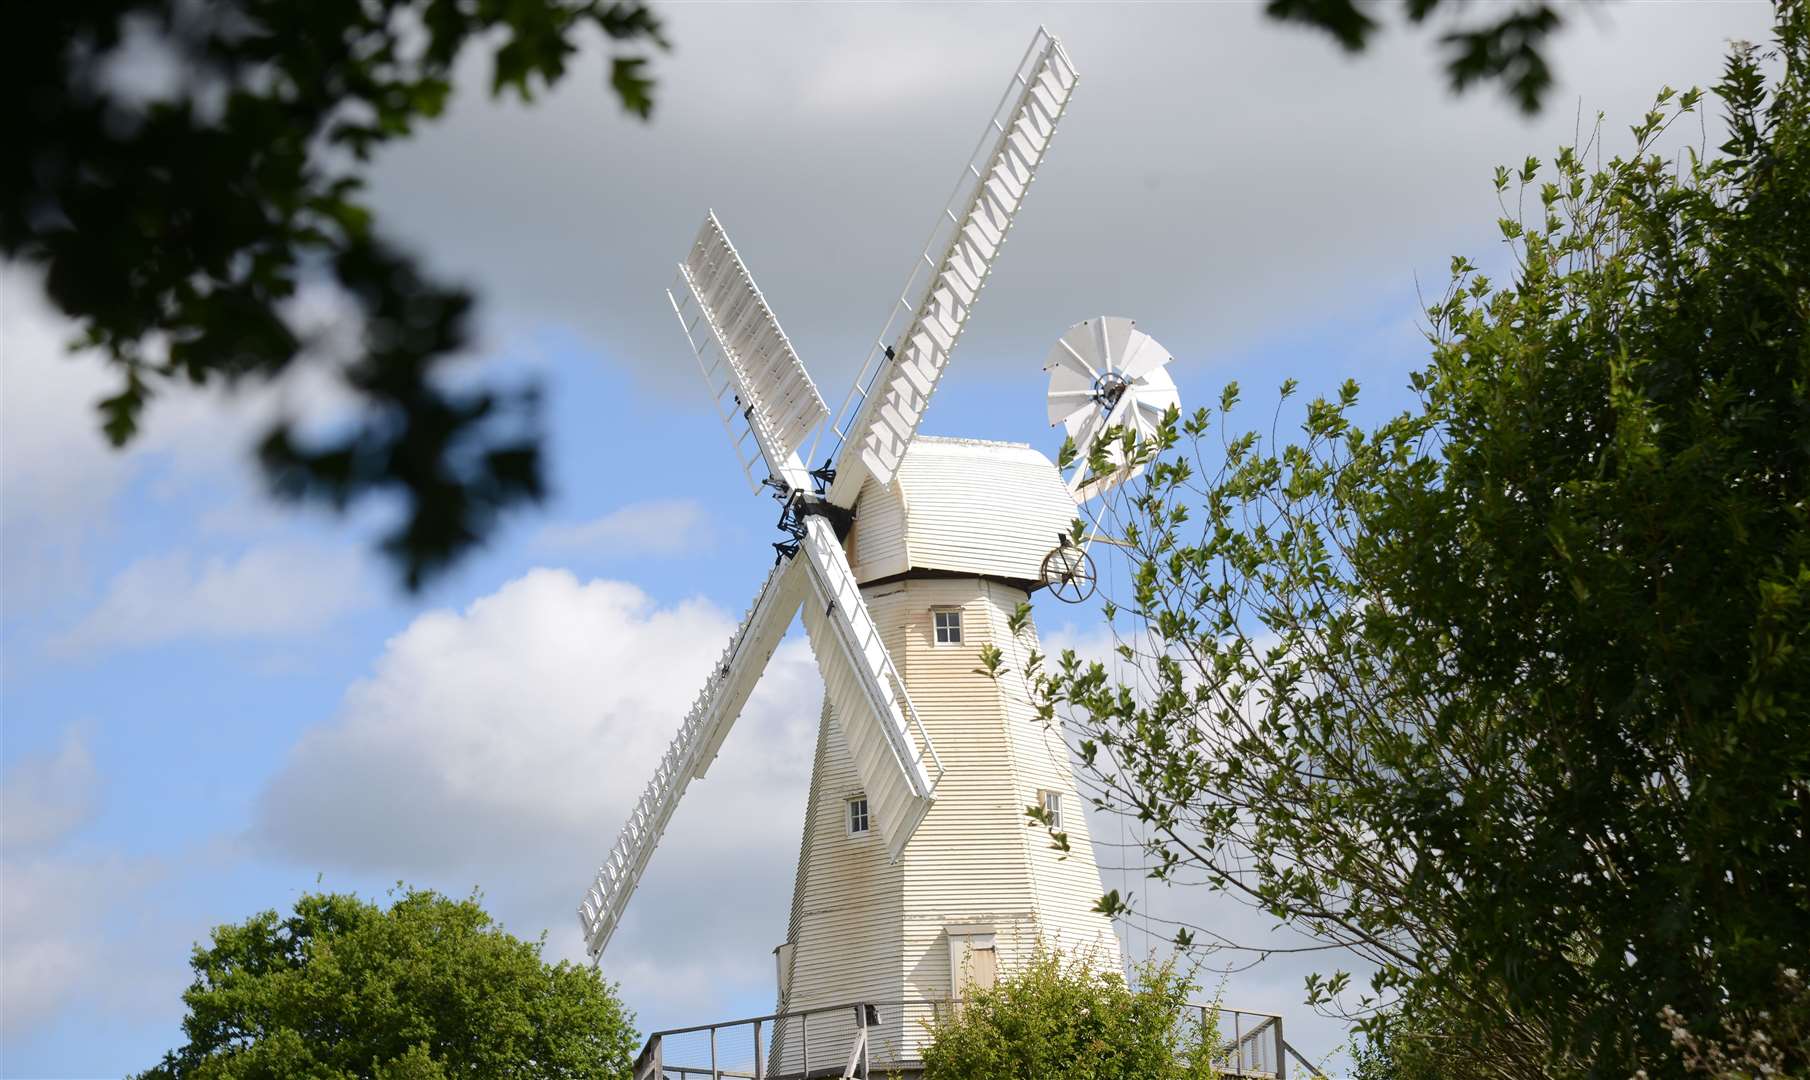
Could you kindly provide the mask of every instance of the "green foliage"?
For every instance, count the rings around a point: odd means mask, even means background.
[[[8,103],[7,153],[0,156],[0,254],[43,267],[49,296],[119,372],[120,390],[100,403],[102,431],[115,446],[130,441],[151,398],[164,387],[272,379],[311,353],[284,312],[304,278],[330,277],[356,304],[363,319],[363,356],[332,359],[364,409],[345,429],[305,440],[279,424],[263,445],[262,460],[278,494],[344,505],[380,493],[401,497],[406,509],[382,543],[412,588],[481,541],[501,511],[543,495],[536,398],[532,391],[446,386],[439,372],[468,343],[469,294],[429,276],[382,238],[358,194],[371,152],[441,114],[456,63],[469,47],[491,51],[493,93],[528,97],[560,80],[586,29],[625,47],[664,47],[658,23],[643,3],[588,0],[233,0],[201,4],[170,0],[81,0],[19,6],[0,39],[0,92]],[[122,56],[161,52],[180,81],[170,94],[149,99],[119,87],[113,73]],[[624,108],[645,119],[653,104],[643,56],[614,56],[610,84]]]
[[[187,1042],[140,1079],[313,1077],[322,1080],[438,1080],[448,1076],[618,1079],[629,1076],[637,1046],[632,1020],[611,988],[587,967],[542,962],[540,943],[523,942],[502,931],[473,898],[458,902],[428,891],[408,890],[386,909],[346,894],[305,894],[287,919],[270,910],[237,925],[218,926],[191,959],[195,979],[185,994]]]
[[[1404,1039],[1396,1033],[1392,1016],[1382,1022],[1370,1025],[1367,1031],[1353,1038],[1350,1045],[1351,1069],[1347,1074],[1348,1080],[1442,1080],[1437,1069],[1416,1058],[1416,1052],[1422,1049],[1424,1043]]]
[[[1503,89],[1526,113],[1537,112],[1552,84],[1552,74],[1544,52],[1548,39],[1564,24],[1554,5],[1537,0],[1514,0],[1505,4],[1482,5],[1490,16],[1480,21],[1464,20],[1439,38],[1447,54],[1446,71],[1453,91],[1462,91],[1475,84],[1499,81]],[[1383,26],[1373,14],[1379,6],[1359,0],[1268,0],[1267,11],[1272,18],[1314,26],[1328,33],[1348,51],[1362,51]],[[1459,0],[1403,0],[1402,6],[1408,21],[1416,25],[1426,22],[1437,11],[1447,16],[1463,6]]]
[[[1636,151],[1601,164],[1592,145],[1497,172],[1514,278],[1497,285],[1457,258],[1449,291],[1429,312],[1432,359],[1414,378],[1418,407],[1368,429],[1354,422],[1356,384],[1306,404],[1301,440],[1281,447],[1233,424],[1237,390],[1137,449],[1152,464],[1105,529],[1136,546],[1131,592],[1115,608],[1137,624],[1120,647],[1139,662],[1129,684],[1066,653],[1041,680],[1041,710],[1073,720],[1077,752],[1105,804],[1146,822],[1153,877],[1205,879],[1376,966],[1362,994],[1338,971],[1309,980],[1310,998],[1389,1037],[1392,1058],[1448,1076],[1681,1076],[1665,1009],[1709,1033],[1757,1019],[1777,997],[1779,972],[1810,965],[1810,479],[1810,26],[1801,3],[1780,5],[1776,63],[1737,46],[1716,89],[1730,132],[1719,153],[1657,154],[1668,124],[1700,106],[1701,94],[1666,91],[1634,129]],[[1784,1026],[1774,1033],[1788,1069],[1810,1069],[1810,1046]]]
[[[1203,1024],[1199,1010],[1186,1004],[1195,986],[1168,965],[1144,969],[1135,990],[1116,971],[1102,970],[1088,960],[1040,950],[1023,970],[1004,979],[993,989],[976,992],[961,1008],[935,1021],[924,1054],[924,1080],[1210,1080],[1218,1076],[1207,1048],[1218,1048],[1216,1015],[1210,1008]]]
[[[1810,1044],[1810,987],[1797,970],[1787,969],[1779,973],[1776,999],[1765,1009],[1749,1009],[1723,1016],[1718,1030],[1707,1031],[1667,1006],[1660,1019],[1688,1076],[1714,1080],[1748,1080],[1753,1077],[1806,1077],[1803,1047]]]

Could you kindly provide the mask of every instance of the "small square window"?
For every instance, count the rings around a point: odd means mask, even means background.
[[[847,819],[848,835],[853,836],[860,836],[868,833],[870,824],[869,817],[868,801],[864,795],[847,800],[848,815]]]
[[[933,612],[935,639],[936,644],[962,644],[961,611],[953,609],[949,610],[937,610]]]
[[[1039,805],[1048,817],[1048,828],[1054,831],[1063,831],[1062,812],[1062,794],[1054,791],[1044,790],[1039,792]]]

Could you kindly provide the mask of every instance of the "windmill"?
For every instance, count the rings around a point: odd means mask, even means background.
[[[834,424],[831,451],[816,470],[799,451],[830,415],[823,400],[717,217],[709,213],[668,294],[752,490],[769,492],[782,506],[776,561],[580,904],[580,920],[592,961],[599,959],[689,781],[703,777],[796,612],[801,614],[826,688],[787,939],[776,951],[782,1011],[855,1001],[947,1000],[991,979],[1038,944],[1117,952],[1110,922],[1092,909],[1101,888],[1065,747],[1036,721],[1023,675],[1027,640],[1007,626],[1019,604],[1042,585],[1052,538],[1067,531],[1077,498],[1049,459],[1028,445],[922,437],[916,431],[1075,89],[1077,74],[1058,40],[1038,29]],[[881,1063],[910,1066],[922,1029],[906,1011],[893,1011],[871,1035]],[[1023,820],[1026,805],[1039,805],[1061,817],[1072,850],[1062,859]],[[981,646],[1001,648],[1006,670],[997,680],[975,672]],[[777,1073],[796,1055],[779,1037],[771,1058]]]

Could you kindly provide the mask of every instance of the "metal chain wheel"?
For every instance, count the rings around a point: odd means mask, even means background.
[[[1096,569],[1090,555],[1081,547],[1065,544],[1049,551],[1041,563],[1041,576],[1044,584],[1056,598],[1066,603],[1077,604],[1091,597],[1096,587]]]

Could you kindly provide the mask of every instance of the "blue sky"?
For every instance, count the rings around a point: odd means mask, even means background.
[[[1449,100],[1423,36],[1396,33],[1355,62],[1316,37],[1265,23],[1255,5],[1033,8],[669,6],[675,53],[656,62],[662,103],[651,127],[623,121],[603,95],[596,56],[535,108],[487,103],[475,61],[447,119],[378,161],[372,197],[398,234],[483,293],[483,342],[471,371],[545,382],[556,496],[422,596],[403,596],[368,550],[382,507],[343,520],[270,506],[244,451],[276,411],[330,420],[342,404],[329,379],[306,379],[232,399],[170,394],[128,454],[102,450],[88,406],[107,386],[92,358],[59,355],[66,334],[22,266],[0,270],[0,514],[5,552],[0,645],[4,852],[0,872],[0,1075],[119,1076],[177,1043],[188,948],[208,929],[321,887],[379,893],[398,878],[460,894],[476,886],[513,931],[547,935],[550,955],[580,956],[573,905],[769,561],[774,504],[748,494],[660,294],[707,208],[714,205],[832,406],[837,403],[1014,60],[1040,19],[1062,36],[1083,76],[1074,104],[925,424],[929,433],[1026,440],[1053,453],[1038,367],[1057,335],[1082,317],[1124,313],[1171,348],[1185,403],[1205,404],[1237,378],[1257,415],[1288,375],[1312,393],[1358,377],[1376,414],[1405,405],[1405,375],[1419,362],[1416,286],[1436,294],[1451,254],[1497,259],[1490,166],[1550,151],[1597,108],[1610,114],[1611,146],[1660,86],[1712,82],[1729,37],[1764,37],[1765,4],[1646,4],[1579,13],[1557,56],[1562,85],[1546,115],[1529,122],[1487,93]],[[793,634],[707,780],[693,787],[603,964],[648,1029],[765,1011],[772,1003],[771,948],[782,936],[820,689],[801,635]],[[1299,958],[1233,976],[1227,1001],[1290,1013],[1291,1042],[1324,1052],[1342,1036],[1299,1006]],[[1040,602],[1045,639],[1084,645],[1099,639],[1090,612]],[[1194,894],[1164,901],[1216,926],[1267,932],[1229,901]],[[344,345],[337,298],[310,291],[294,318],[325,329],[324,353]]]

